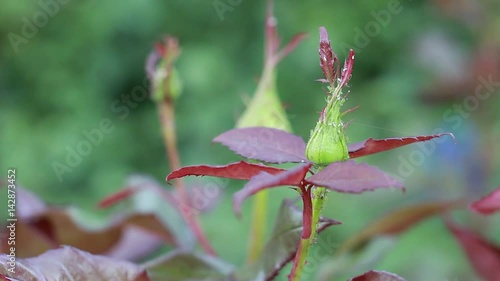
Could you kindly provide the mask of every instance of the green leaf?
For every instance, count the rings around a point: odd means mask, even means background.
[[[336,256],[323,264],[319,271],[320,281],[335,280],[346,274],[352,275],[361,272],[374,268],[381,259],[390,252],[397,241],[401,233],[409,229],[424,220],[447,211],[456,207],[462,206],[464,203],[460,201],[438,201],[436,202],[423,202],[408,206],[403,207],[392,211],[380,218],[375,220],[360,231],[345,241],[340,246],[337,251]]]
[[[264,251],[259,261],[253,265],[237,272],[238,280],[272,280],[287,263],[292,261],[295,255],[299,243],[301,239],[302,229],[302,210],[296,207],[292,200],[284,200],[280,208],[272,233],[271,237],[267,242],[264,248]],[[318,229],[318,234],[331,225],[340,224],[340,222],[325,218],[320,218]]]
[[[176,251],[148,263],[144,265],[146,268],[152,281],[161,281],[165,280],[174,281],[203,281],[220,281],[227,280],[228,276],[233,272],[234,267],[214,257],[205,255],[197,254],[191,252],[181,251]]]
[[[285,131],[291,131],[291,126],[278,94],[275,83],[275,75],[274,71],[265,71],[259,83],[257,90],[246,109],[237,122],[236,127],[240,128],[260,126],[284,130]]]
[[[362,252],[357,253],[354,255],[338,255],[331,258],[322,264],[318,272],[318,281],[343,280],[342,277],[348,276],[352,276],[360,272],[364,272],[376,267],[381,260],[395,247],[398,241],[398,237],[388,236],[381,236],[373,238],[369,241]]]

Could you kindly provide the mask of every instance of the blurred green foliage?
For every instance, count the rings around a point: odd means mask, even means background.
[[[265,1],[127,1],[117,2],[43,0],[39,1],[5,1],[0,12],[0,98],[0,167],[3,172],[9,167],[18,168],[18,182],[51,203],[76,205],[92,211],[98,200],[123,186],[125,177],[133,173],[151,174],[161,182],[169,172],[154,103],[140,94],[148,88],[144,69],[145,59],[155,42],[167,33],[178,37],[182,50],[177,66],[185,90],[177,105],[178,138],[183,165],[226,163],[237,158],[224,148],[209,144],[214,136],[233,127],[244,106],[242,98],[254,92],[262,65]],[[475,3],[484,17],[472,23],[460,13],[462,6],[452,9],[439,1],[356,1],[275,2],[275,10],[280,34],[287,39],[300,30],[308,32],[310,36],[278,66],[278,89],[296,133],[307,139],[324,104],[322,85],[313,81],[321,77],[317,52],[319,26],[325,26],[338,56],[343,60],[350,46],[357,52],[349,99],[344,109],[360,105],[360,109],[346,116],[354,119],[347,131],[350,141],[360,141],[369,137],[385,137],[427,134],[438,128],[455,133],[459,141],[455,146],[450,139],[439,145],[403,178],[408,190],[403,196],[400,192],[381,191],[357,196],[337,194],[331,196],[325,214],[345,223],[324,232],[339,242],[391,208],[422,200],[466,198],[475,198],[500,183],[498,141],[500,134],[498,87],[491,96],[458,125],[447,121],[442,114],[465,101],[463,96],[439,102],[423,103],[421,96],[463,61],[471,60],[488,36],[483,30],[500,30],[492,2]],[[412,280],[463,280],[472,275],[464,257],[438,218],[424,223],[405,235],[380,266]],[[228,247],[227,241],[244,246],[246,242],[248,216],[239,222],[230,211],[230,194],[242,185],[234,182],[224,190],[228,192],[221,205],[203,218],[204,227],[223,257],[238,264],[244,260],[244,247]],[[67,165],[68,151],[76,149],[87,138],[84,132],[94,132],[106,118],[111,122],[109,133],[105,133],[75,167],[59,175],[54,169],[55,162]],[[408,159],[419,147],[413,146],[362,159],[396,175],[403,159]],[[389,18],[376,22],[376,16],[396,3],[400,13],[389,13]],[[438,52],[443,45],[452,47],[446,51],[459,54],[458,59],[445,60]],[[214,7],[215,2],[240,3],[222,14]],[[283,189],[270,191],[276,201],[296,194]],[[500,242],[492,233],[498,229],[477,221],[475,225]],[[364,44],[355,44],[360,33],[369,34],[365,28],[373,29]],[[422,44],[437,32],[444,43]],[[478,78],[471,68],[462,67],[463,77]],[[274,218],[279,204],[272,203],[270,217]],[[26,26],[35,21],[35,32]],[[428,56],[444,60],[424,60]],[[464,213],[462,217],[470,219],[471,215]],[[426,276],[433,271],[439,276]],[[498,63],[499,56],[490,59]]]

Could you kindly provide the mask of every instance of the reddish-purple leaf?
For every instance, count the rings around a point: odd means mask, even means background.
[[[359,193],[380,188],[394,187],[404,189],[404,185],[400,182],[377,168],[364,163],[357,163],[352,160],[341,162],[335,162],[327,166],[321,171],[306,179],[306,182],[319,186],[325,187],[334,191],[350,193]]]
[[[225,165],[199,165],[182,167],[172,172],[167,176],[166,180],[169,181],[173,179],[180,178],[187,176],[209,176],[244,180],[248,180],[257,175],[261,172],[265,172],[271,174],[276,174],[285,171],[285,170],[268,166],[261,164],[255,164],[242,161]]]
[[[377,237],[384,236],[396,236],[413,227],[420,222],[434,216],[448,211],[454,208],[463,207],[463,201],[437,201],[435,202],[424,202],[396,209],[391,211],[380,218],[375,220],[342,243],[340,247],[338,248],[337,253],[342,253],[358,251],[366,246],[369,241],[373,240]]]
[[[69,245],[93,254],[101,254],[124,259],[139,259],[149,254],[163,244],[179,245],[173,231],[161,222],[159,217],[153,214],[141,212],[122,214],[104,222],[99,226],[89,224],[78,220],[75,215],[75,209],[58,206],[48,206],[36,196],[17,185],[17,201],[16,244],[16,258],[30,257],[41,254],[49,249],[56,248],[60,245]],[[0,253],[9,253],[8,229],[0,221]],[[140,249],[134,246],[141,242]]]
[[[233,199],[233,209],[236,214],[240,216],[242,202],[248,197],[262,190],[274,187],[290,185],[291,186],[299,186],[312,165],[312,163],[304,163],[306,164],[301,164],[289,170],[274,175],[267,173],[261,173],[254,177],[239,191],[234,194]]]
[[[98,208],[108,208],[131,197],[132,196],[137,193],[137,192],[140,188],[134,186],[132,187],[127,187],[102,199],[98,204]]]
[[[141,192],[147,190],[152,192],[164,199],[166,203],[175,207],[179,210],[183,208],[190,208],[189,212],[208,212],[216,205],[220,198],[219,194],[212,196],[206,196],[202,195],[207,191],[203,189],[206,187],[201,184],[193,184],[186,186],[187,198],[187,204],[183,203],[178,193],[169,191],[159,184],[152,180],[145,177],[137,176],[129,177],[135,180],[135,183],[125,187],[125,188],[106,197],[98,203],[98,208],[108,208],[127,200]]]
[[[446,135],[450,136],[455,140],[454,134],[450,133],[444,133],[440,134],[437,134],[425,136],[421,136],[407,137],[398,138],[376,139],[370,138],[364,141],[348,145],[349,154],[350,158],[355,158],[372,154],[378,153],[384,151],[393,149],[413,143],[426,141]]]
[[[293,134],[277,129],[262,127],[249,127],[230,130],[216,137],[213,141],[223,144],[236,153],[244,157],[271,163],[300,162],[306,162],[305,149],[306,145],[302,138]]]
[[[486,215],[490,215],[494,213],[495,212],[500,212],[500,187],[499,187],[484,197],[472,203],[470,206],[471,209],[481,214]]]
[[[126,178],[126,184],[124,190],[111,195],[104,199],[100,204],[106,207],[125,201],[133,205],[126,209],[131,211],[137,207],[141,208],[141,202],[152,202],[149,200],[163,200],[160,210],[155,208],[151,210],[152,214],[163,213],[158,217],[159,221],[150,223],[144,226],[148,233],[155,232],[155,229],[162,226],[167,229],[172,231],[172,235],[177,246],[182,247],[192,244],[192,236],[184,220],[179,220],[180,215],[191,216],[196,216],[206,211],[208,207],[217,201],[217,194],[211,192],[209,197],[205,191],[195,190],[199,188],[190,185],[186,186],[187,200],[181,200],[177,192],[167,189],[152,178],[144,175],[132,175]],[[124,251],[131,247],[124,247]],[[145,213],[142,209],[139,213]]]
[[[405,279],[394,274],[389,272],[374,270],[372,270],[360,275],[352,278],[348,281],[405,281]]]
[[[65,246],[58,249],[48,251],[38,256],[25,259],[17,258],[14,262],[14,273],[11,269],[11,259],[8,255],[0,254],[0,274],[12,278],[7,280],[20,280],[24,281],[45,280],[88,280],[99,281],[112,280],[135,281],[148,281],[150,280],[145,270],[141,267],[132,263],[112,258],[88,253],[69,246]]]
[[[449,230],[457,240],[467,255],[470,262],[477,273],[480,276],[486,281],[500,281],[500,276],[499,272],[500,266],[500,247],[494,245],[480,236],[467,229],[458,226],[451,221],[447,221],[446,224]]]

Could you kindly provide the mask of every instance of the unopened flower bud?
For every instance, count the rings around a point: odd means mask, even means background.
[[[336,102],[329,103],[322,112],[320,118],[311,134],[311,136],[306,148],[306,155],[309,160],[315,164],[321,166],[325,166],[331,163],[345,160],[349,158],[346,139],[344,129],[344,125],[340,118],[340,107],[344,100],[336,100]]]
[[[319,53],[320,59],[320,65],[324,75],[324,79],[319,80],[329,84],[328,89],[328,93],[327,104],[321,113],[315,128],[311,133],[311,136],[306,148],[306,156],[310,161],[319,166],[325,166],[331,163],[339,161],[347,160],[349,157],[345,133],[345,126],[341,120],[341,108],[345,100],[342,89],[347,83],[351,77],[354,61],[354,52],[350,50],[349,55],[344,64],[342,72],[338,72],[338,59],[331,47],[327,32],[325,28],[321,26],[320,31]]]
[[[167,36],[163,41],[156,44],[155,48],[148,57],[146,64],[146,71],[152,87],[151,98],[157,102],[161,102],[166,99],[171,100],[175,100],[182,93],[182,85],[177,72],[174,66],[174,63],[180,53],[180,49],[177,41],[174,37]]]

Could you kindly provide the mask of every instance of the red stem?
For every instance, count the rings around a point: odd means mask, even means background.
[[[304,265],[306,256],[308,251],[311,244],[310,238],[312,234],[312,211],[313,213],[311,194],[311,186],[300,186],[301,191],[301,195],[303,203],[303,223],[302,234],[301,239],[298,245],[293,264],[291,272],[288,276],[288,281],[295,281],[300,280],[300,274]]]
[[[310,192],[311,188],[307,188],[303,186],[301,186],[301,191],[302,189],[301,195],[303,203],[303,224],[302,239],[307,239],[310,237],[312,230],[311,232],[312,218],[312,205],[311,194]]]

